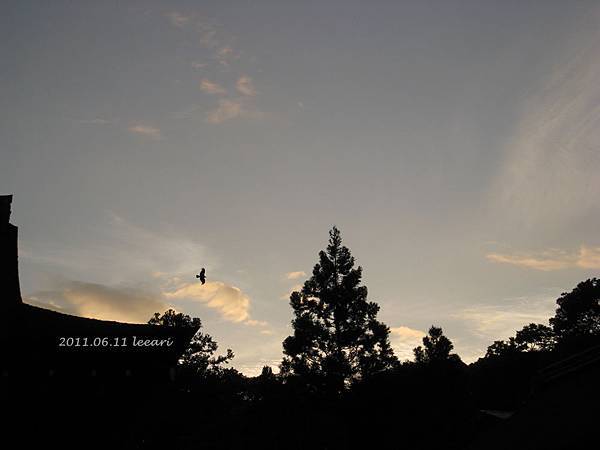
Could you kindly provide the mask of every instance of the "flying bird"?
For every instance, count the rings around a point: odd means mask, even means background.
[[[205,272],[205,268],[202,268],[199,274],[196,275],[196,279],[197,277],[200,281],[202,285],[204,285],[206,281]]]

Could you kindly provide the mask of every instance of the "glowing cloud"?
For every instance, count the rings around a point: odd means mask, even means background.
[[[105,286],[100,284],[75,281],[62,282],[58,289],[49,291],[39,292],[26,299],[26,302],[35,304],[69,314],[96,319],[138,323],[146,323],[155,312],[164,312],[169,306],[161,300],[160,295],[155,295],[131,288]]]
[[[422,338],[425,336],[424,332],[404,326],[398,327],[391,327],[390,330],[391,335],[390,340],[396,356],[401,360],[412,359],[413,357],[413,349],[422,344]]]
[[[218,311],[226,319],[233,322],[242,322],[249,319],[250,300],[239,288],[227,285],[222,282],[209,282],[204,285],[197,283],[187,283],[171,292],[165,292],[164,295],[167,299],[174,299],[193,300],[198,301]]]

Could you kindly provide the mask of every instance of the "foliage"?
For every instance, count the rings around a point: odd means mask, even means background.
[[[442,328],[431,326],[427,336],[423,337],[423,347],[421,346],[416,347],[413,351],[415,356],[415,363],[422,364],[432,363],[450,360],[459,360],[458,355],[452,354],[453,344],[443,333]]]
[[[193,337],[188,348],[185,351],[179,361],[181,368],[189,374],[202,375],[207,375],[222,374],[225,370],[221,364],[227,364],[234,356],[232,349],[227,349],[227,354],[215,356],[215,353],[218,349],[218,345],[211,336],[200,331],[202,326],[200,318],[192,318],[188,315],[178,313],[171,308],[162,315],[155,313],[148,323],[152,325],[158,325],[174,327],[198,327],[198,331]]]
[[[550,319],[550,323],[555,333],[560,340],[575,337],[594,335],[600,334],[600,280],[593,278],[579,283],[571,292],[561,294],[561,296],[557,301],[558,308],[554,317]]]
[[[515,337],[511,337],[508,341],[496,341],[488,347],[486,357],[503,356],[518,352],[545,351],[552,351],[559,345],[580,342],[574,346],[585,345],[583,341],[587,338],[600,335],[600,280],[593,278],[579,283],[570,293],[562,293],[556,302],[558,306],[554,317],[549,320],[550,326],[532,323],[517,331]]]
[[[522,351],[548,351],[553,349],[556,342],[556,337],[552,328],[542,324],[536,324],[532,323],[525,326],[517,332],[514,341],[515,345]]]
[[[556,336],[553,330],[549,327],[542,324],[531,323],[531,324],[524,326],[521,330],[517,331],[515,337],[511,337],[506,341],[498,340],[488,347],[486,357],[504,356],[521,352],[546,351],[551,351],[556,346]]]
[[[379,307],[376,303],[367,301],[367,288],[361,285],[362,267],[353,268],[355,261],[347,247],[343,246],[340,231],[334,226],[329,233],[329,243],[326,250],[319,253],[319,262],[314,266],[312,277],[306,281],[301,291],[292,293],[289,301],[295,316],[292,322],[294,333],[283,342],[285,356],[281,365],[282,376],[289,378],[293,375],[312,388],[341,392],[351,383],[395,366],[397,362],[389,342],[389,328],[377,319]]]

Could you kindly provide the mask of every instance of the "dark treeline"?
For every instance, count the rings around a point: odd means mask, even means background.
[[[399,362],[394,355],[389,340],[390,329],[376,318],[380,307],[367,299],[367,288],[361,285],[361,267],[356,267],[349,249],[343,246],[339,230],[334,227],[330,232],[329,246],[319,254],[319,260],[301,291],[292,293],[290,299],[293,315],[293,334],[282,343],[284,356],[277,374],[265,366],[260,376],[249,379],[227,365],[234,353],[217,356],[217,345],[209,335],[199,332],[181,361],[177,381],[164,392],[156,394],[161,411],[170,411],[163,424],[168,433],[149,428],[141,440],[146,448],[233,448],[300,449],[400,448],[421,449],[503,448],[496,437],[507,434],[505,419],[516,414],[533,427],[543,427],[544,415],[527,413],[528,404],[535,404],[536,392],[545,389],[549,398],[556,395],[541,380],[545,368],[600,344],[600,285],[597,279],[586,280],[558,299],[556,314],[547,324],[528,324],[508,340],[493,342],[484,357],[469,366],[463,363],[440,327],[432,326],[420,347],[414,348],[414,361]],[[150,322],[175,326],[198,320],[168,310],[163,316],[156,314]],[[563,448],[560,439],[549,442],[537,436],[530,439],[526,448]],[[578,448],[578,441],[585,442],[585,433],[565,437],[569,448]],[[570,417],[578,417],[577,412],[570,412]]]
[[[179,361],[175,377],[164,379],[87,376],[34,378],[22,382],[23,392],[11,388],[17,406],[10,411],[16,424],[24,427],[19,435],[41,445],[70,442],[76,448],[173,449],[366,449],[379,448],[412,449],[581,449],[594,430],[598,401],[596,381],[600,371],[600,281],[590,278],[558,298],[555,316],[546,324],[528,324],[508,340],[492,342],[485,356],[467,366],[453,350],[453,345],[440,326],[432,326],[415,351],[413,361],[398,362],[389,341],[390,329],[378,319],[379,306],[368,299],[367,289],[361,282],[362,271],[343,242],[338,228],[330,230],[329,242],[300,292],[291,293],[293,333],[282,342],[283,357],[277,374],[267,366],[258,377],[247,377],[230,367],[234,352],[220,353],[216,341],[200,328]],[[148,323],[171,327],[201,327],[201,320],[171,310],[155,314]]]

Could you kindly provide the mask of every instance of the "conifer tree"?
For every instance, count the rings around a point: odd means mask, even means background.
[[[281,365],[283,377],[295,376],[312,388],[340,392],[351,383],[395,366],[397,362],[389,342],[389,328],[377,320],[378,304],[367,301],[367,288],[361,285],[362,267],[354,267],[355,261],[347,247],[343,246],[340,231],[334,226],[329,233],[329,244],[326,250],[319,253],[319,262],[314,266],[312,277],[305,282],[302,291],[291,293],[290,304],[294,313],[293,326],[294,334],[285,339],[283,344],[285,356]]]

